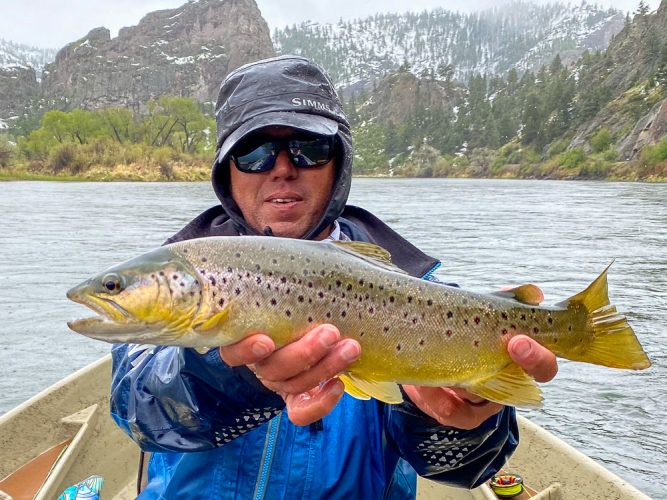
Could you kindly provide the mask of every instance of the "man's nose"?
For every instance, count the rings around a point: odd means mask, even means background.
[[[287,151],[283,149],[279,153],[275,160],[275,164],[272,170],[270,171],[273,178],[294,178],[298,176],[298,169],[294,165],[289,157]]]

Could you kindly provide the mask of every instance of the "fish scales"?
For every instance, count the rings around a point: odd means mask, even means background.
[[[357,397],[373,396],[391,403],[401,396],[394,384],[405,383],[435,386],[460,386],[493,400],[529,406],[539,405],[539,394],[533,382],[511,362],[505,346],[512,336],[525,333],[562,357],[630,368],[643,368],[649,363],[628,324],[606,300],[606,271],[601,276],[604,280],[604,299],[596,299],[597,318],[585,302],[587,289],[578,300],[547,307],[537,305],[531,285],[496,295],[475,293],[411,277],[391,265],[384,250],[367,243],[316,242],[265,237],[224,238],[215,236],[168,245],[104,273],[96,280],[103,283],[108,276],[140,274],[143,285],[127,286],[127,302],[119,303],[124,290],[115,295],[116,309],[128,307],[133,292],[135,301],[151,301],[150,294],[173,300],[162,314],[164,324],[144,325],[142,334],[135,318],[126,322],[132,336],[153,337],[147,341],[192,347],[213,347],[231,344],[259,331],[271,336],[279,347],[297,339],[318,324],[336,324],[343,336],[356,339],[362,346],[361,356],[344,375],[347,389]],[[633,352],[630,360],[589,359],[591,348],[600,340],[593,334],[596,320],[599,328],[620,330],[621,343],[612,347],[629,346]],[[93,324],[69,324],[76,331],[110,341],[107,332],[124,328],[108,324],[109,317]],[[82,296],[90,295],[91,282],[74,294],[97,312],[104,312],[102,303],[93,306]],[[169,269],[161,280],[150,282],[146,276],[160,276],[159,266]],[[604,346],[598,358],[608,356],[609,346]]]

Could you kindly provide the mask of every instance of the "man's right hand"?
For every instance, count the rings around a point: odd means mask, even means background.
[[[272,339],[260,333],[250,336],[235,344],[219,348],[220,356],[227,365],[232,366],[246,365],[253,371],[264,386],[280,395],[285,401],[289,419],[296,425],[307,425],[320,419],[329,413],[341,398],[344,390],[343,383],[336,377],[347,369],[361,355],[361,346],[354,339],[342,339],[339,331],[334,325],[324,324],[316,327],[300,339],[277,350]]]

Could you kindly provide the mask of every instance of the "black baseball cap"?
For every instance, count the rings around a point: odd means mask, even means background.
[[[341,123],[349,127],[333,83],[321,67],[308,59],[296,56],[282,56],[245,65],[228,75],[221,85],[216,106],[217,140],[216,163],[223,163],[233,146],[242,138],[252,132],[268,126],[285,126],[321,135],[332,136],[336,134]]]

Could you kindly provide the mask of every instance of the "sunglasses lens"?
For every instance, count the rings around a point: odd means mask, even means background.
[[[294,139],[289,141],[289,150],[293,163],[298,167],[320,166],[329,162],[333,157],[334,150],[333,143],[333,138],[329,137],[316,137],[307,139]]]
[[[250,173],[255,172],[263,172],[269,170],[273,167],[275,158],[275,149],[273,143],[267,142],[262,144],[244,144],[239,151],[232,154],[232,158],[236,164],[239,170]]]

